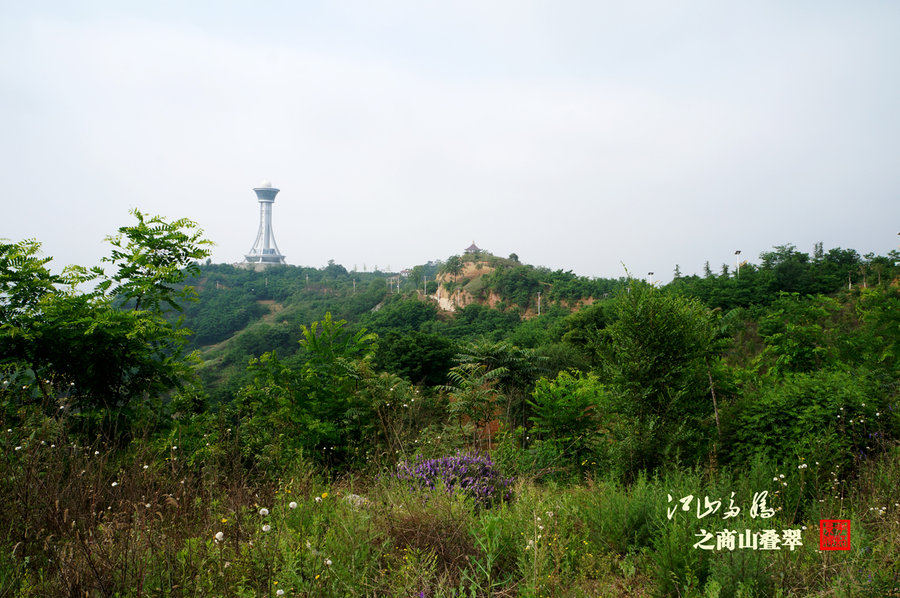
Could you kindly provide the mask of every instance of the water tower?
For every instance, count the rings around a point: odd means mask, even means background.
[[[260,208],[260,220],[258,233],[252,249],[245,256],[247,263],[256,264],[285,264],[285,258],[280,252],[275,241],[272,226],[272,206],[279,189],[273,187],[270,181],[264,180],[259,187],[253,189],[257,196]]]

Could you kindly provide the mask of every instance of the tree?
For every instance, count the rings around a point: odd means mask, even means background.
[[[837,332],[835,322],[841,308],[838,300],[820,295],[801,298],[798,293],[780,293],[778,298],[771,306],[767,314],[760,318],[758,325],[759,333],[765,343],[765,349],[757,356],[756,368],[775,377],[788,372],[812,372],[835,365],[837,361],[837,351],[834,340]]]
[[[594,374],[560,372],[555,379],[540,378],[537,383],[528,404],[532,407],[533,414],[529,419],[533,423],[532,434],[555,446],[559,455],[569,457],[575,464],[579,464],[592,443],[592,439],[599,433],[598,424],[598,408],[603,401],[605,394],[603,386]]]
[[[449,384],[439,388],[449,392],[450,401],[449,412],[456,416],[461,428],[467,419],[475,426],[473,437],[477,441],[479,436],[478,432],[496,418],[500,394],[496,388],[499,378],[507,373],[505,368],[490,368],[484,364],[468,362],[452,367],[448,374]],[[488,451],[491,447],[491,430],[488,426]]]
[[[106,237],[113,247],[111,256],[102,260],[116,266],[118,270],[114,275],[101,282],[98,288],[111,296],[134,302],[134,309],[139,310],[143,308],[158,314],[164,305],[180,311],[179,301],[191,297],[194,291],[192,287],[175,287],[191,275],[197,275],[200,271],[198,261],[211,254],[207,247],[213,243],[203,238],[203,231],[193,222],[187,219],[180,219],[170,223],[158,216],[147,217],[136,209],[130,212],[139,221],[135,226],[121,227],[116,235]]]
[[[79,411],[85,424],[109,434],[147,414],[147,400],[157,400],[163,393],[182,384],[192,372],[181,351],[189,331],[163,317],[163,304],[178,309],[178,300],[189,297],[193,289],[176,287],[196,266],[195,260],[208,256],[207,242],[193,222],[182,219],[170,224],[157,215],[148,219],[138,211],[131,212],[139,220],[136,226],[119,228],[119,234],[108,238],[114,248],[112,256],[103,261],[118,265],[117,273],[109,277],[99,268],[67,267],[61,275],[53,275],[45,266],[51,259],[38,257],[40,246],[36,241],[0,245],[0,312],[4,316],[0,326],[0,367],[15,372],[30,371],[46,404],[56,400],[58,388],[65,388],[68,405]],[[99,284],[90,293],[79,290],[84,284],[99,279]]]
[[[366,442],[362,429],[372,426],[372,405],[366,402],[359,389],[369,383],[373,376],[370,365],[373,358],[377,336],[362,329],[354,333],[346,330],[344,320],[335,320],[328,311],[323,320],[301,327],[302,337],[299,342],[306,352],[307,361],[298,367],[279,361],[274,352],[265,353],[258,359],[252,359],[248,368],[254,375],[253,383],[241,388],[236,401],[228,406],[244,428],[241,441],[247,448],[249,458],[256,459],[256,453],[270,451],[269,446],[284,447],[291,456],[300,450],[332,464],[346,462],[354,451]]]
[[[439,272],[444,274],[454,276],[454,283],[458,276],[462,271],[463,267],[463,259],[458,255],[453,255],[446,260],[442,265]]]
[[[382,370],[401,376],[415,384],[423,383],[430,386],[444,384],[455,353],[454,345],[450,340],[440,335],[415,331],[403,334],[392,330],[380,338],[375,358],[377,367]]]
[[[547,371],[542,368],[548,359],[537,355],[534,350],[517,347],[505,341],[499,342],[482,340],[469,343],[461,348],[461,352],[455,358],[459,366],[484,366],[486,372],[490,372],[496,381],[497,389],[506,400],[505,410],[507,420],[512,427],[517,421],[523,424],[526,417],[526,401],[537,377]]]
[[[665,292],[639,280],[631,280],[631,292],[619,292],[612,301],[613,320],[599,335],[600,370],[611,391],[615,411],[630,420],[630,429],[622,428],[634,447],[631,467],[637,469],[652,468],[661,463],[663,456],[674,452],[691,459],[698,457],[708,439],[703,436],[704,422],[716,412],[712,385],[711,362],[717,357],[718,335],[713,314],[696,299]]]

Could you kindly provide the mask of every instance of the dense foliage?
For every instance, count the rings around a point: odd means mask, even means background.
[[[73,266],[54,274],[36,241],[0,243],[0,426],[0,487],[9,500],[0,514],[0,595],[200,595],[559,595],[643,593],[736,596],[847,591],[886,595],[897,590],[900,439],[900,253],[877,256],[817,246],[812,256],[783,245],[732,272],[677,277],[664,287],[632,279],[587,279],[481,253],[418,266],[407,273],[359,272],[331,262],[323,268],[273,267],[261,271],[203,262],[207,243],[194,223],[136,214],[137,223],[110,237],[112,273]],[[726,522],[667,516],[668,500],[705,495],[748,502],[766,490],[775,513],[771,525],[803,531],[802,551],[711,553],[693,548],[702,523],[709,532],[727,532]],[[859,552],[836,556],[826,569],[814,547],[817,520],[838,515],[852,519]],[[473,299],[452,313],[440,310],[432,298],[437,278]],[[484,265],[482,277],[462,279],[477,263]],[[438,485],[463,492],[428,493]],[[744,520],[760,533],[764,521]]]

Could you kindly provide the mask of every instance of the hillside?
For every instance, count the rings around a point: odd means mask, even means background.
[[[258,272],[186,261],[182,235],[153,240],[164,263],[101,280],[96,291],[80,292],[47,270],[34,242],[0,246],[0,418],[4,429],[0,479],[9,506],[0,515],[6,530],[0,580],[15,595],[134,595],[135,586],[158,594],[283,595],[457,594],[465,581],[470,595],[697,595],[724,595],[722,588],[746,588],[740,595],[896,595],[900,456],[900,290],[896,255],[863,257],[844,249],[807,255],[782,246],[736,273],[681,277],[662,288],[634,279],[615,283],[606,298],[600,282],[483,255],[416,268],[410,275],[351,273],[336,263],[320,269],[281,267]],[[839,518],[853,528],[852,552],[821,554],[819,520]],[[753,552],[711,543],[736,527],[747,540],[782,544]],[[444,289],[472,300],[448,313],[418,291],[428,276],[428,295]],[[734,521],[699,514],[730,495],[742,518]],[[199,329],[201,364],[185,355],[183,323]],[[191,290],[182,281],[198,287],[198,302],[186,305],[183,322],[164,315]],[[120,258],[126,264],[145,263],[143,240]],[[548,307],[530,318],[536,291]],[[136,227],[140,240],[168,229]],[[573,298],[594,303],[572,311]],[[831,532],[829,542],[851,542]]]

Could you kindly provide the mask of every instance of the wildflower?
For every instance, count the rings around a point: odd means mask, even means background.
[[[268,532],[271,530],[271,526],[267,524],[266,524],[262,526],[262,531],[264,532]]]
[[[224,540],[224,533],[221,531],[220,531],[215,534],[215,540],[218,542],[220,542]]]
[[[16,451],[18,451],[22,449],[22,446],[17,446],[13,449]]]
[[[151,503],[145,503],[145,507],[147,508],[151,508]]]
[[[297,507],[297,503],[293,501],[288,504],[290,509],[294,509]]]
[[[327,498],[328,494],[327,492],[323,492],[321,495],[322,500],[323,499]]]
[[[227,523],[228,519],[223,517],[220,522],[224,524]]]
[[[259,511],[259,515],[264,516],[268,516],[269,514],[269,513],[268,509],[265,508],[261,508]]]
[[[783,479],[785,477],[784,474],[779,474],[779,477]]]
[[[114,487],[118,486],[118,482],[112,482],[111,486]]]
[[[94,455],[98,455],[100,454],[99,450],[95,450]]]
[[[282,589],[278,589],[276,592],[276,596],[283,596],[284,594],[284,590]]]
[[[149,466],[145,464],[144,466],[143,464],[143,469],[146,470],[150,467]]]
[[[332,561],[330,559],[326,558],[324,561],[324,564],[328,567],[330,567],[332,565]]]
[[[322,498],[318,496],[314,498],[316,502],[321,502],[322,500]]]

